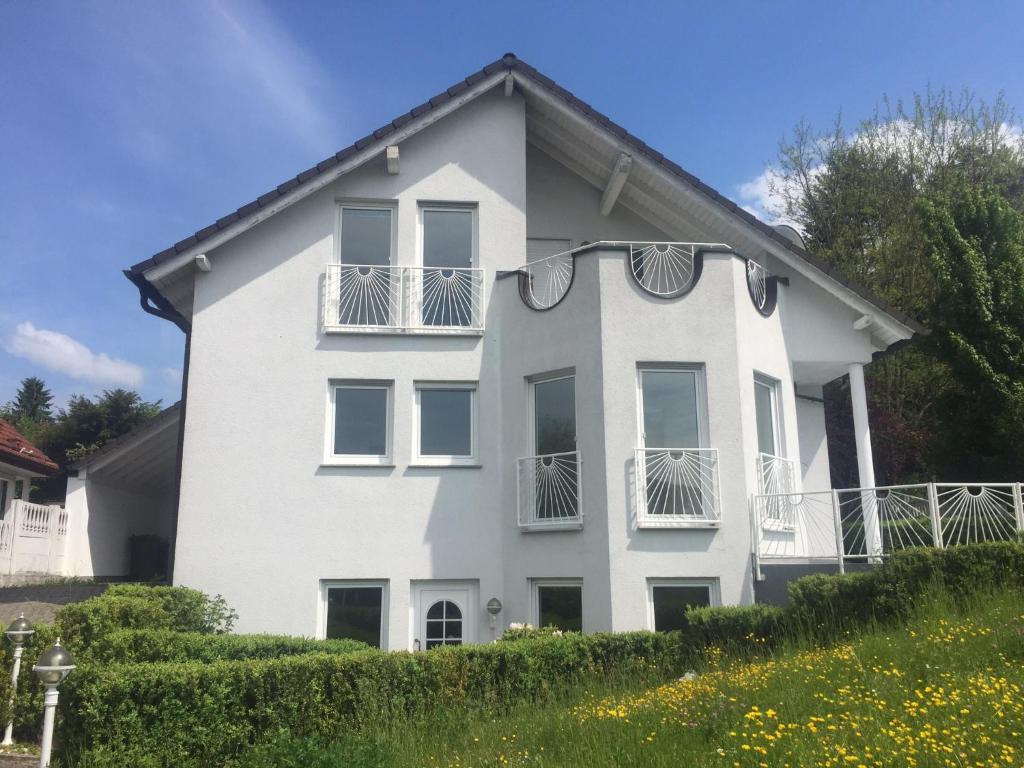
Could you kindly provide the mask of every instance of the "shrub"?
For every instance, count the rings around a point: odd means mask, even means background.
[[[558,637],[564,635],[563,631],[552,626],[542,627],[535,627],[530,624],[517,624],[513,623],[503,632],[499,640],[503,642],[509,642],[527,639],[536,639],[546,637]]]
[[[120,629],[161,629],[185,632],[222,633],[230,630],[236,616],[219,596],[211,599],[197,590],[181,587],[134,585],[115,585],[99,596],[65,606],[58,611],[54,622],[68,648],[77,653],[83,653],[99,638]]]
[[[766,605],[690,608],[687,612],[687,630],[683,633],[687,643],[699,648],[717,647],[730,650],[740,650],[775,644],[782,637],[785,611],[779,607]]]
[[[496,709],[546,695],[553,687],[590,675],[617,672],[635,673],[653,667],[674,669],[679,659],[679,638],[646,632],[571,636],[438,649],[426,653],[367,651],[338,654],[311,654],[259,660],[118,665],[83,665],[63,686],[65,720],[61,729],[66,758],[79,765],[152,765],[203,766],[220,765],[270,733],[283,729],[298,737],[335,737],[348,727],[399,720],[458,700]]]
[[[120,663],[173,662],[195,661],[207,663],[224,660],[263,659],[319,652],[337,654],[370,649],[365,643],[354,640],[315,640],[306,638],[274,635],[211,635],[192,632],[179,632],[162,629],[130,629],[111,632],[96,640],[88,649],[88,659],[92,662],[109,664]]]

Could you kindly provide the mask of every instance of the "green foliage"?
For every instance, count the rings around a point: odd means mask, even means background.
[[[523,624],[521,625],[512,625],[504,631],[499,639],[500,642],[509,642],[521,640],[530,640],[547,637],[557,637],[565,634],[554,626],[542,627],[535,627],[529,624]]]
[[[180,632],[223,633],[230,630],[237,615],[228,608],[220,596],[210,598],[198,590],[182,587],[125,584],[111,586],[103,594],[78,603],[69,604],[60,609],[55,616],[55,623],[68,648],[77,653],[84,653],[98,640],[115,631],[126,629],[171,630]]]
[[[950,200],[921,199],[917,207],[924,224],[926,245],[938,290],[932,315],[932,343],[953,374],[941,404],[943,414],[968,414],[960,430],[948,436],[942,455],[950,464],[944,468],[947,473],[961,472],[975,480],[1013,479],[1024,473],[1024,459],[1015,447],[1024,431],[1024,215],[1014,209],[997,191],[965,188]],[[962,456],[956,445],[971,446]]]
[[[703,607],[692,607],[687,610],[687,629],[684,635],[687,644],[700,648],[716,647],[727,650],[738,651],[768,644],[774,645],[782,638],[784,625],[784,610],[775,606],[758,604],[749,606]]]
[[[1019,125],[1016,114],[1001,98],[988,105],[968,93],[928,92],[908,104],[884,102],[881,109],[849,131],[838,119],[833,129],[822,134],[801,123],[782,145],[772,185],[780,207],[771,213],[794,221],[803,232],[810,250],[862,285],[931,328],[942,327],[948,307],[936,297],[945,289],[933,270],[934,250],[919,200],[948,201],[956,198],[961,187],[996,190],[1016,211],[1024,211],[1024,137],[1006,127]],[[982,408],[949,407],[959,393],[949,350],[918,344],[871,364],[868,370],[868,391],[877,479],[880,484],[925,480],[960,468],[1004,481],[1011,478],[1004,466],[1015,455],[1015,440],[990,439],[991,449],[972,466],[964,466],[979,456],[973,437],[984,437],[989,422]],[[858,483],[847,386],[837,381],[825,389],[830,461],[835,487],[851,487]],[[946,252],[947,258],[959,258],[955,247]]]
[[[366,650],[371,647],[359,641],[345,639],[319,640],[297,637],[273,635],[216,635],[160,629],[128,629],[109,633],[99,638],[90,645],[88,655],[91,662],[111,664],[119,663],[182,662],[193,661],[207,663],[224,660],[264,659],[313,653],[335,654]]]
[[[436,649],[428,653],[366,651],[341,654],[312,654],[260,660],[116,665],[83,664],[65,684],[66,708],[62,737],[69,758],[83,765],[102,765],[104,760],[121,759],[121,764],[193,766],[219,765],[281,728],[298,737],[330,737],[350,728],[404,719],[459,700],[498,710],[515,702],[544,698],[554,685],[587,677],[659,665],[671,670],[680,656],[677,637],[642,632],[590,635],[567,634],[559,638]]]
[[[790,604],[786,607],[783,623],[789,630],[824,639],[879,622],[886,623],[903,620],[911,613],[916,603],[930,592],[938,590],[954,596],[969,596],[987,588],[1024,586],[1024,546],[1017,542],[990,542],[941,550],[926,548],[908,549],[897,552],[882,565],[869,570],[841,575],[813,575],[796,580],[789,585]]]

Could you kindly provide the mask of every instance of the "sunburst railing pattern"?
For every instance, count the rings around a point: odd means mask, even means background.
[[[364,265],[330,264],[326,270],[324,304],[324,329],[329,332],[402,332],[447,333],[479,332],[483,327],[483,269],[406,267]]]
[[[582,527],[581,491],[581,461],[579,451],[518,458],[518,521],[521,528],[531,530],[558,528]]]
[[[792,558],[838,561],[841,569],[846,561],[874,561],[902,549],[925,546],[944,547],[988,541],[1010,540],[1024,531],[1024,501],[1020,484],[953,484],[927,483],[921,484],[868,488],[856,488],[813,493],[757,494],[751,500],[755,558],[759,572],[761,562]]]
[[[638,527],[679,527],[717,525],[720,519],[718,454],[716,449],[685,448],[643,448],[635,450],[635,498],[636,520]]]
[[[574,255],[569,251],[533,261],[520,268],[520,292],[522,300],[530,307],[537,310],[548,310],[562,301],[571,286],[574,275]]]
[[[631,243],[630,250],[630,261],[631,271],[638,284],[648,293],[664,298],[670,298],[682,295],[690,290],[699,278],[699,272],[697,256],[698,248],[696,244],[673,243],[664,242],[658,243]]]
[[[768,303],[768,292],[767,288],[768,274],[767,269],[758,263],[752,260],[747,260],[746,265],[746,277],[749,294],[755,306],[759,311],[764,312]]]

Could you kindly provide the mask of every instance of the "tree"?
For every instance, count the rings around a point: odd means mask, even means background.
[[[849,132],[838,119],[830,132],[817,135],[807,124],[798,124],[791,140],[782,142],[772,188],[781,202],[781,214],[802,229],[810,249],[880,297],[931,327],[939,320],[938,288],[918,199],[949,200],[962,186],[997,189],[1011,207],[1024,210],[1024,137],[1012,128],[1017,118],[1001,97],[987,105],[968,92],[930,91],[907,104],[884,101],[881,109]],[[949,411],[949,383],[954,378],[947,361],[933,346],[915,344],[870,365],[867,374],[877,480],[888,483],[928,478],[947,468],[948,462],[937,463],[933,448],[942,430],[965,430],[974,415],[962,409]],[[855,476],[854,453],[844,441],[853,437],[848,427],[849,399],[846,384],[837,382],[826,388],[826,412],[835,482],[845,485]]]
[[[1024,476],[1024,458],[1019,449],[1024,430],[1024,216],[995,190],[966,187],[952,199],[922,199],[916,204],[924,226],[926,251],[935,277],[936,293],[931,317],[933,333],[931,345],[953,375],[944,393],[941,412],[958,427],[943,433],[935,462],[949,473],[970,475],[972,479],[997,480]]]
[[[27,439],[37,445],[44,440],[46,431],[52,423],[52,404],[53,398],[42,379],[35,377],[26,377],[21,383],[14,399],[0,410],[0,416],[10,423]]]

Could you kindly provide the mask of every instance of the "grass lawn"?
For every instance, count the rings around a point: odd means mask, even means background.
[[[369,725],[343,742],[320,744],[283,739],[249,753],[237,768],[339,768],[343,767],[474,768],[486,766],[608,766],[736,767],[828,766],[858,768],[869,766],[1009,767],[1024,766],[1024,597],[1016,592],[976,597],[969,608],[958,610],[941,601],[928,604],[905,629],[871,631],[825,650],[794,647],[756,661],[730,661],[712,653],[699,677],[662,683],[610,682],[565,691],[542,704],[522,705],[495,717],[469,711],[457,705],[398,728]]]

